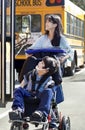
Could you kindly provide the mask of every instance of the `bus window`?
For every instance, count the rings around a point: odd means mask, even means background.
[[[74,30],[73,34],[76,35],[77,35],[76,23],[76,17],[73,17],[73,28]]]
[[[77,29],[76,34],[78,37],[79,35],[79,21],[76,17],[76,31]]]
[[[84,37],[84,22],[83,21],[68,13],[67,14],[67,33],[70,34],[81,37]]]
[[[41,32],[41,16],[39,15],[31,15],[31,32]]]
[[[80,32],[79,30],[80,34],[80,37],[84,37],[84,26],[83,21],[80,20],[80,24],[79,28]]]
[[[72,34],[73,36],[74,32],[74,21],[73,23],[74,19],[74,18],[71,14],[70,16],[70,34]]]
[[[10,34],[10,16],[5,17],[7,18],[6,21],[6,33],[9,34]]]
[[[82,30],[81,35],[84,39],[84,23],[85,22],[81,21],[81,28]]]
[[[77,36],[80,36],[80,21],[81,20],[77,19]]]
[[[15,28],[15,32],[18,33],[26,33],[27,28],[30,30],[28,31],[32,33],[33,32],[41,32],[41,16],[39,15],[26,15],[24,16],[16,16],[16,21],[15,25],[16,23]]]
[[[31,20],[31,16],[29,15],[27,16],[22,16],[22,33],[26,33],[27,27],[29,30],[30,32],[30,28],[31,24],[30,26]]]
[[[15,20],[16,18],[15,23],[15,32],[19,33],[22,32],[22,16],[16,16]]]
[[[70,16],[68,12],[67,15],[67,33],[70,34]]]

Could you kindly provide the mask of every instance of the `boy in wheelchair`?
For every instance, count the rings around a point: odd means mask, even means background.
[[[12,107],[13,111],[11,112],[9,116],[11,119],[12,120],[21,119],[23,114],[26,112],[24,111],[31,111],[31,112],[27,114],[30,116],[30,121],[45,122],[47,119],[48,115],[50,111],[50,106],[54,95],[55,87],[55,82],[52,78],[52,74],[56,73],[58,70],[60,63],[59,65],[59,60],[53,58],[48,56],[46,56],[37,64],[39,65],[36,65],[35,69],[34,69],[26,74],[23,79],[20,85],[20,87],[15,89],[14,93],[14,97]],[[36,101],[37,98],[38,104],[34,109],[32,105],[29,108],[29,104],[32,104],[35,103],[31,101]],[[25,106],[24,100],[26,99],[28,103],[28,104],[25,104],[28,105],[28,110],[25,110]]]

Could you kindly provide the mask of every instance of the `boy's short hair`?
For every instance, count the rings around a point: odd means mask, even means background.
[[[42,60],[45,64],[45,68],[47,68],[49,72],[47,73],[52,74],[56,72],[57,72],[59,65],[59,60],[58,59],[54,59],[53,57],[46,56],[42,58]]]

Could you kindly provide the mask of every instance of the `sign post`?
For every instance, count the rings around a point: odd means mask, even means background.
[[[0,87],[0,92],[1,96],[0,97],[1,97],[0,102],[0,106],[5,106],[5,100],[6,86],[6,0],[1,0],[1,47],[0,45],[1,49],[1,56],[0,57],[1,57],[0,61],[1,59],[0,65],[1,63],[1,68],[0,66],[1,70],[0,74],[1,72],[0,76],[1,74],[1,78],[0,79],[1,79],[0,83],[2,83],[0,85],[1,89]]]
[[[14,54],[15,56],[14,52],[15,40],[15,0],[11,0],[11,14],[9,15],[11,15],[10,19],[11,23],[10,29],[11,41],[11,98],[13,98],[13,94],[14,86],[15,82],[14,84],[14,56],[15,58]]]

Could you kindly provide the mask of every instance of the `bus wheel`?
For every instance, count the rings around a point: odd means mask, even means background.
[[[73,60],[71,64],[71,73],[70,71],[71,75],[71,76],[75,74],[75,71],[76,67],[75,60]]]
[[[75,73],[76,63],[75,65],[75,60],[73,60],[71,64],[71,67],[69,67],[65,68],[64,73],[65,76],[73,76]]]

